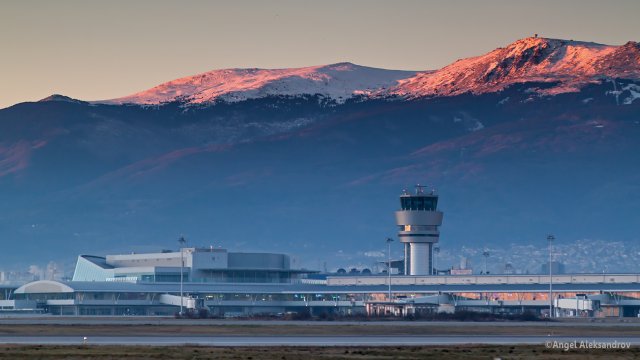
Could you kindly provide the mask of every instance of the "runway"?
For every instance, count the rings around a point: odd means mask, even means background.
[[[392,326],[415,327],[455,326],[494,327],[573,327],[577,326],[594,327],[610,326],[621,327],[640,327],[640,318],[625,319],[625,322],[600,319],[594,322],[580,321],[529,322],[517,321],[501,322],[497,321],[477,322],[445,321],[313,321],[269,320],[245,320],[223,319],[182,319],[151,317],[62,317],[58,316],[42,317],[0,317],[0,325],[177,325],[200,326],[233,325],[264,326],[288,326],[295,325],[336,326],[354,325],[361,326]]]
[[[553,341],[566,343],[571,342],[627,343],[634,347],[640,345],[640,338],[636,337],[559,337],[537,336],[172,336],[89,336],[85,343],[89,345],[137,345],[154,346],[189,345],[212,346],[314,346],[432,346],[473,344],[496,345],[543,345],[548,342]],[[0,336],[0,344],[45,345],[80,345],[84,343],[83,337],[77,336]]]

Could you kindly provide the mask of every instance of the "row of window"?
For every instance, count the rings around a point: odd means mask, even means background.
[[[412,196],[408,197],[400,197],[401,203],[401,210],[411,210],[436,211],[438,198],[436,197],[423,197]]]

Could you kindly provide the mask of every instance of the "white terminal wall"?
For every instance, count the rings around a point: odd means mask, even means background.
[[[184,248],[183,252],[157,253],[114,255],[106,255],[106,263],[115,267],[180,267],[182,256],[184,259],[184,266],[194,269],[218,269],[227,267],[227,262],[228,254],[226,250],[218,249],[209,250],[207,249],[203,251],[195,248]]]

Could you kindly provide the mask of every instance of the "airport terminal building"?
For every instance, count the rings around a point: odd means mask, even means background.
[[[640,274],[484,275],[443,275],[432,266],[433,246],[439,239],[443,213],[437,210],[438,197],[433,190],[427,192],[420,186],[415,194],[401,193],[401,208],[396,214],[399,240],[405,245],[404,275],[349,275],[312,279],[313,271],[292,268],[290,258],[286,254],[232,252],[218,248],[183,247],[178,251],[164,251],[157,253],[110,255],[105,256],[79,255],[72,281],[34,281],[18,287],[5,287],[0,295],[0,312],[38,312],[56,315],[145,315],[174,315],[183,306],[192,311],[206,310],[216,316],[234,317],[259,314],[308,313],[315,315],[328,313],[406,316],[424,313],[451,312],[466,310],[496,313],[516,313],[531,312],[542,315],[584,317],[640,317]]]
[[[300,276],[315,272],[301,269],[291,269],[289,256],[284,254],[231,252],[220,248],[192,248],[183,248],[176,252],[166,250],[160,253],[153,253],[98,256],[86,255],[79,255],[73,277],[74,282],[86,281],[95,282],[120,282],[124,281],[145,283],[166,282],[182,282],[211,283],[290,283]]]
[[[324,281],[301,279],[286,283],[242,283],[192,282],[184,283],[182,302],[187,309],[208,309],[213,315],[231,317],[258,314],[278,314],[288,312],[308,312],[315,316],[324,313],[355,314],[368,314],[404,316],[420,313],[447,312],[466,310],[500,313],[521,313],[527,311],[547,315],[550,303],[548,276],[536,275],[487,275],[467,276],[456,275],[452,276],[391,276],[391,298],[389,299],[388,276],[329,277]],[[61,315],[172,315],[178,312],[181,301],[179,282],[106,281],[79,281],[61,282],[44,280],[26,284],[14,290],[10,300],[0,301],[4,306]],[[552,292],[554,316],[605,317],[636,317],[640,311],[640,275],[620,274],[573,274],[553,276],[554,283]]]

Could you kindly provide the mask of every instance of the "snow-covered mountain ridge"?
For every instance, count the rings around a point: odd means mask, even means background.
[[[320,95],[341,103],[354,96],[375,97],[396,96],[406,98],[442,96],[453,96],[465,93],[479,94],[500,91],[515,83],[536,82],[550,83],[543,89],[536,89],[537,93],[549,95],[578,91],[585,85],[613,78],[640,79],[640,45],[636,42],[629,42],[621,47],[587,42],[531,37],[516,41],[504,48],[498,48],[484,55],[459,60],[438,70],[421,72],[372,68],[346,62],[328,65],[285,69],[230,69],[216,70],[167,82],[147,90],[124,97],[102,101],[97,103],[153,105],[179,101],[189,105],[205,105],[219,101],[233,102],[270,96]]]
[[[341,102],[355,95],[368,95],[397,85],[400,80],[416,75],[415,71],[387,70],[361,66],[350,63],[339,63],[330,65],[285,69],[230,69],[216,70],[167,82],[150,89],[124,97],[106,101],[106,103],[152,105],[176,101],[180,101],[190,104],[207,104],[219,99],[229,102],[240,101],[252,98],[259,98],[273,95],[294,96],[308,94],[312,95],[319,94]]]

